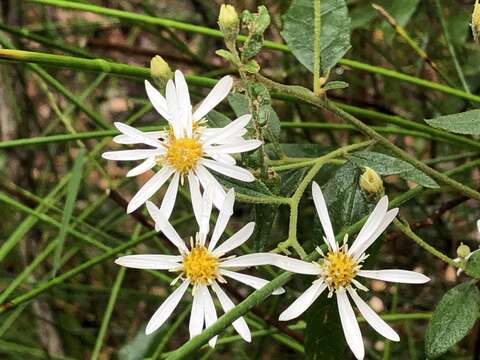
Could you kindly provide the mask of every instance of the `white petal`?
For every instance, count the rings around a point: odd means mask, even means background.
[[[167,103],[165,99],[157,89],[156,90],[149,81],[145,80],[145,86],[148,98],[153,106],[160,115],[168,121],[170,121],[170,115],[168,109]]]
[[[167,83],[165,92],[167,105],[169,114],[174,115],[178,113],[178,103],[176,89],[175,84],[173,80],[169,80]]]
[[[389,269],[387,270],[360,270],[357,275],[367,278],[380,280],[390,282],[402,283],[417,284],[422,284],[431,280],[428,277],[422,274],[417,272],[404,270]]]
[[[229,268],[246,267],[264,265],[273,265],[288,271],[301,274],[314,275],[320,275],[320,267],[314,263],[300,260],[277,254],[269,253],[255,253],[240,256],[223,261],[220,266]]]
[[[207,286],[206,288],[205,286],[204,296],[205,294],[204,303],[204,308],[205,314],[204,312],[205,320],[205,328],[207,328],[213,324],[217,321],[217,315],[213,300],[210,293]],[[211,348],[215,347],[216,342],[219,336],[215,336],[209,340],[209,344]]]
[[[156,330],[162,326],[165,321],[169,318],[176,307],[180,301],[188,287],[190,281],[186,280],[167,298],[157,310],[152,317],[147,325],[146,330],[146,334],[149,335]]]
[[[190,97],[188,87],[184,77],[181,71],[176,69],[175,74],[175,85],[177,97],[177,101],[180,108],[190,108],[191,106]]]
[[[204,189],[209,188],[207,187],[213,186],[214,188],[212,201],[217,208],[220,209],[225,199],[226,194],[223,188],[218,181],[205,167],[200,164],[196,167],[195,172]]]
[[[115,143],[120,144],[136,144],[143,143],[143,141],[139,141],[135,138],[131,138],[130,136],[122,134],[116,136],[112,139]],[[155,140],[156,140],[163,137],[165,133],[165,131],[152,131],[148,132],[143,132],[144,135]]]
[[[161,204],[160,211],[168,221],[169,217],[170,218],[175,202],[178,190],[178,186],[180,174],[177,171],[174,175],[168,187],[164,197]]]
[[[210,146],[209,149],[210,152],[227,153],[240,153],[250,151],[255,149],[262,145],[262,141],[254,139],[252,140],[245,140],[239,143],[236,143],[220,145]]]
[[[357,250],[361,247],[361,245],[371,237],[382,223],[388,209],[388,196],[383,196],[374,209],[363,226],[349,250],[349,255],[355,255]]]
[[[202,159],[201,162],[203,165],[223,175],[242,181],[247,182],[251,182],[255,180],[255,177],[247,170],[238,166],[234,165],[230,165],[218,162],[214,160],[206,159]]]
[[[190,317],[189,326],[190,339],[197,335],[201,333],[203,328],[205,311],[204,312],[205,301],[205,297],[206,285],[199,285],[194,289],[193,296],[193,301],[191,313]]]
[[[342,326],[345,338],[349,347],[354,354],[356,358],[360,360],[364,358],[365,353],[363,341],[359,326],[355,316],[355,314],[344,289],[342,288],[336,291],[337,299],[337,304]]]
[[[147,136],[141,131],[129,125],[118,122],[114,122],[115,127],[121,132],[134,140],[138,140],[136,141],[158,148],[163,148],[163,144],[159,141],[148,136]]]
[[[312,285],[301,295],[284,311],[280,314],[279,319],[281,321],[287,321],[296,318],[306,311],[321,294],[327,287],[323,281],[319,279],[314,281]]]
[[[253,276],[236,272],[231,271],[221,268],[219,271],[221,275],[226,276],[243,283],[256,289],[260,289],[270,282],[269,281]],[[274,295],[278,295],[283,293],[286,291],[281,287],[276,289],[271,293]]]
[[[130,268],[143,269],[149,269],[168,270],[178,265],[178,262],[182,260],[182,256],[164,255],[154,255],[149,254],[145,255],[133,255],[123,256],[116,259],[115,263],[122,266]]]
[[[312,194],[315,206],[324,231],[328,246],[334,251],[338,249],[330,219],[327,208],[325,200],[322,193],[321,189],[317,183],[313,181],[312,186]]]
[[[202,197],[201,210],[199,225],[199,233],[201,236],[201,245],[204,246],[205,244],[206,238],[209,232],[210,226],[210,220],[212,209],[212,188],[211,186],[205,190]]]
[[[358,247],[353,255],[354,259],[358,259],[375,241],[381,235],[394,219],[397,216],[399,209],[395,208],[388,211],[383,219],[381,224],[371,236],[363,241]]]
[[[153,168],[156,164],[156,160],[154,156],[150,157],[145,160],[140,164],[129,171],[126,175],[128,177],[132,177],[137,176],[146,172]]]
[[[237,163],[236,162],[235,158],[228,154],[221,154],[209,153],[208,151],[204,150],[205,154],[210,157],[219,162],[231,165],[235,165]]]
[[[127,214],[131,213],[137,209],[142,205],[162,187],[162,186],[175,171],[173,168],[167,167],[163,167],[145,183],[130,201],[127,207]]]
[[[202,196],[200,190],[200,186],[198,178],[196,177],[194,173],[190,171],[188,174],[188,180],[191,198],[192,206],[195,218],[199,225],[201,221],[202,207]]]
[[[217,143],[222,140],[228,139],[233,136],[239,136],[238,134],[242,132],[251,119],[250,113],[245,115],[241,116],[229,124],[222,128],[216,128],[217,131],[211,131],[209,135],[205,139],[205,143],[206,145],[210,144]],[[213,130],[212,128],[208,130]]]
[[[212,289],[216,294],[225,313],[234,308],[234,304],[217,283],[215,280],[212,284]],[[239,335],[246,341],[251,343],[251,334],[248,326],[243,317],[240,317],[232,323],[233,326]]]
[[[255,227],[255,222],[250,222],[215,249],[211,253],[216,256],[221,256],[230,251],[240,246],[249,239],[253,232]]]
[[[112,151],[106,152],[102,154],[102,158],[109,160],[120,161],[124,161],[141,160],[145,159],[162,154],[164,152],[159,149],[136,149],[132,150],[124,150]]]
[[[208,113],[226,97],[229,93],[233,84],[233,78],[230,76],[226,76],[220,79],[207,96],[199,106],[193,114],[193,119],[196,121],[200,120],[205,117]]]
[[[188,250],[184,242],[173,227],[157,207],[151,202],[147,202],[146,204],[148,212],[155,222],[155,230],[160,231],[179,249],[180,253],[187,253]]]
[[[400,339],[399,335],[372,309],[364,302],[353,288],[350,287],[347,289],[355,304],[364,318],[372,327],[376,331],[383,336],[390,340],[395,341],[399,341]]]
[[[224,201],[222,206],[220,209],[219,213],[210,241],[208,248],[210,252],[214,249],[217,243],[224,231],[233,212],[233,208],[235,199],[235,193],[234,189],[230,189],[227,194]]]
[[[480,219],[478,220],[477,221],[477,229],[480,234]]]

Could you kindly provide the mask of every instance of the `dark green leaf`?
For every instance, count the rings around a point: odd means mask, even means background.
[[[323,74],[333,67],[334,67],[350,48],[350,20],[346,3],[344,0],[322,0],[321,5],[321,65]],[[292,4],[283,17],[284,23],[284,28],[281,33],[292,53],[308,70],[313,71],[314,55],[314,4],[312,0],[293,0]]]
[[[251,196],[263,196],[267,195],[271,196],[274,195],[266,185],[262,181],[258,180],[253,181],[248,183],[246,182],[238,181],[234,179],[223,176],[221,174],[215,173],[216,177],[222,184],[226,189],[235,188],[236,193],[239,193]]]
[[[479,315],[480,307],[480,292],[477,288],[474,280],[458,285],[447,292],[436,307],[431,320],[427,328],[425,342],[426,350],[426,354],[429,359],[434,359],[446,352],[450,347],[454,345],[466,336],[474,324]]]
[[[206,117],[208,121],[208,127],[217,128],[225,127],[227,125],[232,121],[226,116],[221,113],[214,110],[211,110],[207,115]]]
[[[357,165],[361,167],[367,166],[375,170],[380,175],[398,175],[406,179],[428,188],[438,188],[438,184],[432,179],[420,171],[410,164],[402,160],[382,153],[364,150],[366,151],[355,152],[349,156],[349,159]]]
[[[480,277],[480,251],[475,251],[474,254],[473,252],[467,262],[465,272],[470,276],[474,278],[479,279]]]
[[[312,305],[306,315],[305,346],[306,358],[314,360],[336,360],[342,358],[345,351],[346,345],[338,313],[335,302],[323,295]]]
[[[258,204],[253,206],[253,216],[255,223],[255,230],[251,238],[252,243],[254,252],[258,252],[263,251],[266,246],[272,241],[271,236],[270,236],[275,218],[277,212],[278,206]]]
[[[351,162],[347,162],[336,170],[333,174],[329,176],[329,180],[321,187],[326,200],[327,206],[332,224],[337,231],[356,222],[369,212],[369,202],[362,191],[359,186],[359,178],[363,170]]]
[[[455,114],[447,115],[439,117],[433,119],[425,120],[427,124],[435,128],[446,130],[450,132],[461,134],[474,135],[480,135],[480,110],[477,109]]]
[[[280,192],[281,196],[290,197],[298,187],[299,184],[303,178],[308,168],[302,168],[304,169],[293,170],[281,173],[280,178],[281,176],[281,183]]]

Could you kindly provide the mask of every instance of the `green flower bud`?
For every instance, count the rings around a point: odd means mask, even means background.
[[[474,7],[474,9],[472,15],[472,19],[471,26],[474,39],[477,42],[479,42],[480,36],[480,5],[478,0],[476,0]]]
[[[157,55],[151,59],[150,66],[150,70],[152,78],[153,78],[162,91],[164,90],[168,81],[173,78],[173,73],[168,64],[161,56]]]
[[[457,256],[460,258],[465,259],[469,254],[470,256],[471,251],[469,247],[470,246],[464,245],[466,244],[461,243],[459,247],[458,245],[457,252]]]
[[[383,191],[383,182],[381,178],[374,170],[369,167],[365,167],[365,172],[361,175],[360,180],[360,185],[361,189],[369,193],[379,193]]]
[[[236,39],[238,35],[239,31],[239,18],[237,13],[234,7],[231,5],[222,4],[220,10],[218,21],[218,25],[224,36],[225,43],[228,49],[233,52],[232,47],[234,48],[236,43]]]

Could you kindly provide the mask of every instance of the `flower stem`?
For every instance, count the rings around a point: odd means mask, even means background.
[[[426,242],[420,237],[411,230],[409,226],[396,219],[395,218],[394,223],[406,236],[407,236],[416,242],[420,246],[428,252],[445,262],[454,267],[459,268],[464,268],[460,263],[455,263],[452,259],[430,245]]]
[[[321,75],[321,0],[314,0],[314,53],[313,76],[313,91],[315,95],[319,95],[321,91],[320,77]]]

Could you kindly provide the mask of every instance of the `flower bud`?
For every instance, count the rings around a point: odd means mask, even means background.
[[[464,245],[466,244],[461,243],[459,247],[458,245],[457,252],[457,256],[462,259],[464,259],[468,257],[470,255],[471,251],[469,247],[470,246]]]
[[[236,41],[239,31],[239,18],[237,13],[234,7],[231,5],[222,4],[220,10],[218,20],[218,24],[220,29],[224,35],[225,42],[229,50],[233,50],[230,48],[235,46]]]
[[[379,193],[383,191],[383,182],[381,178],[374,170],[369,167],[365,167],[365,172],[361,175],[360,180],[360,187],[365,191],[369,193]]]
[[[479,0],[476,0],[474,7],[474,9],[472,15],[472,19],[471,26],[474,39],[477,42],[479,42],[480,36],[480,7]]]
[[[152,78],[153,78],[162,91],[164,90],[166,85],[169,80],[173,78],[173,73],[170,68],[167,62],[161,57],[161,56],[157,55],[151,59],[150,66],[150,70]]]

